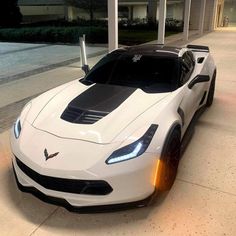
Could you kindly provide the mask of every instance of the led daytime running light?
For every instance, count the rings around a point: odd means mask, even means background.
[[[142,137],[136,141],[113,152],[109,158],[106,161],[107,164],[112,164],[128,160],[135,158],[143,154],[147,149],[158,127],[158,125],[151,125],[150,127]]]

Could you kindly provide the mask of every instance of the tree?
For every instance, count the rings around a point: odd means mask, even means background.
[[[94,11],[97,10],[105,10],[107,6],[107,1],[109,0],[65,0],[67,4],[67,5],[72,6],[83,9],[87,11],[88,11],[89,16],[91,21],[94,20]]]
[[[5,0],[1,2],[0,15],[0,27],[12,27],[16,26],[20,24],[22,20],[22,15],[18,6],[18,0]]]

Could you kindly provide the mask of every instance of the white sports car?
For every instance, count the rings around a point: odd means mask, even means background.
[[[180,157],[181,144],[184,136],[195,114],[201,107],[210,106],[213,101],[216,73],[216,67],[207,46],[191,45],[181,48],[156,45],[145,45],[118,49],[108,54],[97,63],[84,78],[62,85],[43,94],[29,102],[24,108],[20,116],[14,124],[11,135],[11,143],[13,155],[13,166],[19,188],[23,191],[30,192],[45,201],[61,205],[70,210],[75,210],[80,212],[108,210],[130,206],[145,206],[157,192],[170,189],[175,179]]]

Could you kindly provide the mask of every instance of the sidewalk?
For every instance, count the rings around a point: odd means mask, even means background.
[[[80,60],[80,46],[66,45],[42,44],[30,44],[12,43],[8,43],[0,42],[0,84],[6,83],[14,80],[19,79],[56,68],[74,63]],[[96,47],[86,46],[88,57],[93,57],[107,51],[107,48],[101,47]]]

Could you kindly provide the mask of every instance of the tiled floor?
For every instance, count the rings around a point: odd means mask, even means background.
[[[236,29],[231,29],[210,33],[191,43],[209,45],[218,67],[216,94],[213,106],[202,115],[196,126],[194,135],[181,160],[177,180],[169,193],[161,195],[154,206],[145,208],[115,213],[82,215],[71,213],[62,208],[46,204],[37,199],[29,194],[23,193],[17,190],[12,173],[9,144],[9,130],[0,134],[0,235],[104,235],[161,235],[172,236],[198,235],[213,236],[236,235],[236,116],[236,39]],[[62,74],[62,70],[51,72],[57,75]],[[71,78],[78,72],[71,69]],[[9,105],[10,95],[4,102]],[[35,77],[33,81],[40,81],[40,77]],[[31,81],[23,80],[25,86]],[[32,83],[32,90],[36,91]],[[23,94],[19,92],[17,96]],[[66,73],[70,74],[69,69]]]

